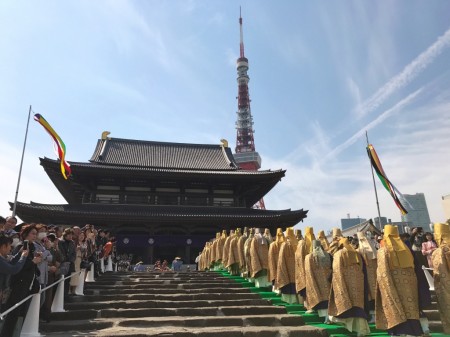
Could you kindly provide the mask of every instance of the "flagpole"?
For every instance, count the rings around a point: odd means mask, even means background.
[[[369,162],[370,164],[372,174],[374,190],[375,194],[377,207],[379,223],[380,230],[382,230],[381,218],[380,211],[379,203],[378,198],[376,185],[374,176],[374,172],[373,167],[371,162]],[[367,146],[369,145],[368,134],[367,129],[366,131],[366,136]]]
[[[18,179],[17,186],[15,194],[15,198],[13,207],[12,216],[15,217],[16,211],[16,207],[19,189],[21,177],[22,170],[24,157],[25,150],[26,146],[28,130],[29,128],[29,124],[32,108],[32,107],[30,104],[29,111],[25,135],[23,148],[22,153],[21,161],[20,166]]]

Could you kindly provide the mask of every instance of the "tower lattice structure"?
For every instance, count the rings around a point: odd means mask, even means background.
[[[249,80],[248,71],[249,67],[248,60],[245,56],[244,51],[242,17],[241,14],[239,18],[240,32],[240,56],[237,60],[238,106],[236,126],[237,134],[235,153],[234,158],[239,165],[243,170],[257,171],[261,166],[261,157],[255,149],[254,133],[253,126],[254,122],[251,112],[249,92],[248,84]],[[255,208],[265,209],[264,199],[262,199],[254,205]]]

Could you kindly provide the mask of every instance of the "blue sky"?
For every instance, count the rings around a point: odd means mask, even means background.
[[[450,2],[446,1],[260,1],[54,1],[1,1],[0,7],[0,112],[2,131],[0,138],[1,182],[0,215],[10,214],[7,202],[14,198],[27,115],[29,105],[48,120],[66,143],[68,161],[88,161],[102,130],[111,131],[110,137],[180,142],[217,144],[225,137],[234,150],[237,90],[235,62],[239,52],[239,5],[243,11],[245,52],[249,60],[250,92],[257,150],[263,159],[263,169],[287,169],[286,177],[264,198],[268,209],[304,208],[310,210],[304,225],[327,229],[339,224],[339,219],[348,215],[369,218],[377,215],[369,164],[365,150],[365,130],[367,130],[389,177],[403,194],[425,193],[432,221],[444,221],[441,196],[450,193],[450,65]],[[55,158],[51,139],[36,122],[31,121],[19,199],[24,202],[65,203],[39,164],[38,156]],[[381,214],[399,222],[400,215],[389,195],[378,182]]]

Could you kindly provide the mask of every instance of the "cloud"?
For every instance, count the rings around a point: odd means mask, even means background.
[[[421,105],[409,106],[407,117],[393,119],[389,124],[395,132],[388,133],[376,143],[376,147],[386,173],[402,193],[407,194],[424,193],[432,221],[442,221],[444,216],[441,204],[441,196],[450,193],[450,186],[447,175],[450,169],[450,158],[447,151],[450,146],[450,119],[448,115],[450,104],[438,95]],[[266,164],[270,167],[281,167],[287,170],[286,176],[265,198],[266,205],[269,209],[302,208],[309,210],[308,217],[299,227],[314,226],[315,230],[326,229],[340,225],[339,219],[350,213],[352,217],[371,218],[377,216],[375,199],[369,161],[361,143],[361,155],[352,156],[350,159],[330,160],[324,165],[319,166],[307,161],[297,164],[287,160],[265,157]],[[400,221],[400,214],[389,194],[383,188],[377,179],[378,194],[382,216],[386,216],[394,221]],[[420,92],[415,92],[403,101],[403,106],[410,103]],[[350,139],[355,140],[354,135]]]
[[[350,94],[356,106],[360,106],[362,101],[360,89],[359,87],[353,79],[354,78],[349,77],[347,80],[348,88]]]
[[[366,100],[356,108],[356,113],[362,117],[363,116],[377,109],[382,104],[392,95],[396,92],[410,83],[436,59],[450,44],[450,28],[443,35],[439,37],[435,43],[434,43],[404,68],[402,72],[393,77],[368,99]]]
[[[391,108],[385,111],[372,121],[358,131],[344,142],[336,147],[330,152],[324,156],[323,161],[324,162],[337,155],[361,138],[364,137],[366,131],[370,130],[377,126],[385,120],[391,115],[402,110],[406,106],[412,102],[416,99],[423,89],[422,88],[417,90],[400,101]]]

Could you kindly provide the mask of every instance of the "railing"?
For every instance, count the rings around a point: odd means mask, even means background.
[[[434,283],[434,279],[430,272],[428,271],[431,270],[431,271],[434,269],[430,268],[426,268],[425,266],[422,266],[422,268],[424,272],[426,278],[429,285],[430,292],[435,290]]]
[[[80,277],[80,281],[75,290],[76,295],[83,295],[85,274],[86,270],[81,268],[80,272],[76,272],[66,277],[61,276],[61,278],[50,285],[42,289],[40,289],[38,293],[32,294],[14,305],[3,313],[0,313],[0,320],[3,320],[6,315],[19,307],[31,298],[32,299],[25,318],[20,335],[22,337],[28,336],[33,337],[43,336],[38,333],[39,321],[40,301],[41,293],[57,285],[58,285],[51,307],[51,312],[65,312],[64,307],[64,281],[78,274]],[[86,279],[86,282],[95,282],[94,277],[94,264],[91,264],[91,268],[88,272]],[[112,264],[111,256],[109,257],[108,266],[111,266],[111,267],[106,269],[106,271],[112,271]],[[103,257],[100,262],[103,266]]]

